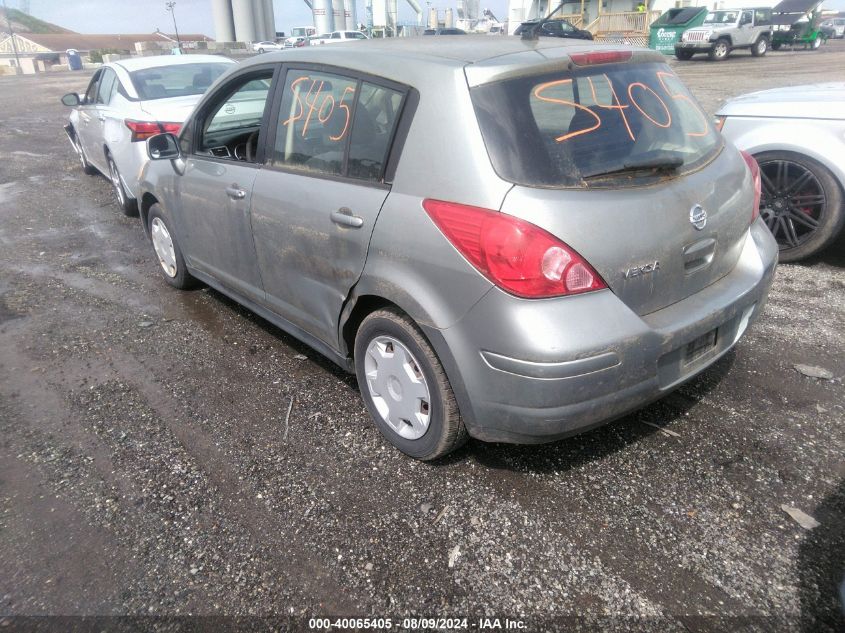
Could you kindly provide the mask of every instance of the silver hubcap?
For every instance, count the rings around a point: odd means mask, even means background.
[[[392,430],[405,439],[415,440],[423,436],[428,429],[430,418],[430,392],[418,362],[410,351],[400,341],[388,336],[380,336],[371,341],[366,350],[365,371],[367,386],[370,395],[381,418]]]
[[[121,183],[119,173],[113,160],[109,159],[109,165],[110,177],[114,188],[117,199],[120,205],[124,205],[125,197]]]
[[[176,276],[177,272],[175,253],[172,239],[167,228],[161,219],[157,217],[151,222],[151,235],[154,248],[164,272],[171,278]]]
[[[727,47],[724,43],[720,43],[718,44],[717,44],[715,49],[715,53],[717,57],[723,57],[727,52]]]

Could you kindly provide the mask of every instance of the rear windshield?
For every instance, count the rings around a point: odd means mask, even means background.
[[[130,73],[133,84],[141,100],[152,100],[165,98],[203,94],[213,81],[229,68],[232,64],[223,62],[182,64],[138,70]]]
[[[542,187],[583,187],[609,178],[639,184],[645,179],[685,172],[703,165],[719,151],[723,142],[708,118],[675,74],[663,63],[611,64],[505,80],[472,88],[471,93],[476,114],[493,167],[502,178],[515,183]]]

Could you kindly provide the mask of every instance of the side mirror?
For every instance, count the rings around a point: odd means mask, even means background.
[[[73,107],[80,105],[81,101],[79,95],[76,93],[68,93],[61,98],[61,102],[66,106]]]
[[[146,140],[148,157],[152,160],[171,160],[179,158],[181,155],[178,140],[172,133],[162,133],[153,136]]]

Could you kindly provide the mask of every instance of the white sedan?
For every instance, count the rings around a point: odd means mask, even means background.
[[[186,55],[134,58],[105,64],[95,72],[84,95],[70,93],[62,97],[62,103],[73,108],[65,130],[86,174],[101,173],[108,177],[114,189],[118,204],[126,215],[137,214],[138,177],[147,161],[146,139],[162,132],[178,133],[183,123],[208,87],[221,75],[237,63],[227,58],[210,55]]]
[[[284,48],[284,44],[280,44],[274,41],[263,41],[259,42],[252,43],[252,50],[260,53],[264,53],[268,51],[282,50]]]
[[[773,89],[743,95],[726,102],[717,113],[717,123],[723,135],[740,149],[753,155],[759,164],[762,181],[762,195],[760,201],[760,214],[778,242],[781,261],[788,262],[804,259],[820,252],[835,241],[845,230],[845,104],[845,82],[826,83]]]

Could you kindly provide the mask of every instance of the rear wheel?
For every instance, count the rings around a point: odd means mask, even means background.
[[[709,53],[709,59],[716,61],[721,61],[727,58],[730,52],[730,46],[727,39],[719,39],[714,44]]]
[[[189,289],[197,286],[197,281],[188,271],[180,248],[173,234],[172,227],[163,215],[160,205],[156,203],[151,206],[149,212],[149,232],[154,250],[164,275],[165,281],[172,286],[179,289]]]
[[[362,397],[377,426],[386,439],[407,455],[422,460],[431,460],[443,456],[461,446],[466,441],[467,436],[450,383],[438,358],[420,330],[408,316],[395,309],[383,309],[366,316],[357,332],[355,342],[355,368]]]
[[[116,164],[111,154],[107,154],[107,160],[109,172],[109,178],[112,184],[117,202],[119,207],[126,216],[134,216],[138,214],[137,202],[134,198],[130,198],[127,194],[122,182],[122,179]]]
[[[760,213],[779,245],[781,261],[788,262],[800,260],[817,253],[831,243],[841,231],[845,222],[842,190],[830,171],[815,159],[796,153],[775,151],[761,153],[755,156],[760,166],[762,186]]]
[[[768,40],[765,36],[761,36],[751,47],[751,54],[756,57],[761,57],[765,55],[768,50],[769,44]]]
[[[676,50],[675,53],[676,58],[683,61],[690,60],[694,55],[693,51],[685,50]]]

